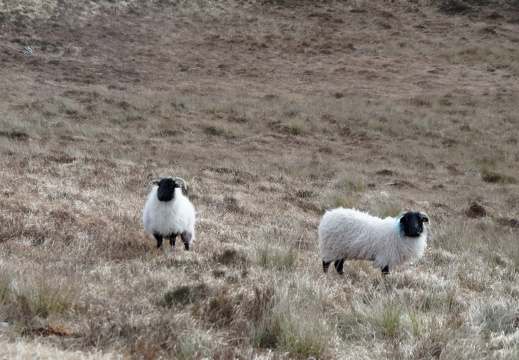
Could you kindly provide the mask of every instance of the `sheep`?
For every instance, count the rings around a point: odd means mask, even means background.
[[[144,207],[142,219],[145,231],[157,240],[157,248],[161,247],[163,241],[163,237],[169,238],[171,246],[175,246],[176,237],[180,234],[186,250],[189,251],[190,245],[195,239],[195,233],[194,229],[195,219],[195,210],[193,205],[186,196],[183,195],[181,186],[176,180],[183,180],[185,190],[187,185],[184,180],[180,178],[162,178],[152,182],[153,186]]]
[[[427,244],[427,230],[424,224],[429,222],[428,216],[422,212],[402,212],[396,218],[388,217],[382,219],[354,209],[345,209],[341,207],[325,212],[318,229],[320,254],[322,259],[323,269],[326,273],[331,262],[334,261],[334,265],[339,275],[344,275],[343,267],[344,261],[349,259],[372,260],[374,268],[381,268],[382,274],[387,275],[392,267],[409,260],[421,258]]]

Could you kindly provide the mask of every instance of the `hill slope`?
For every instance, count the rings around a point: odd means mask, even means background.
[[[20,0],[0,3],[0,323],[0,352],[14,358],[220,358],[312,358],[401,359],[432,358],[517,359],[519,316],[518,172],[519,8],[517,1],[401,1],[374,3],[363,1],[103,1]],[[339,206],[354,207],[379,216],[394,216],[407,209],[427,212],[431,220],[428,247],[422,260],[401,266],[384,278],[366,262],[346,262],[345,277],[322,273],[315,231],[325,210]],[[140,218],[151,180],[160,176],[180,176],[189,181],[189,195],[198,212],[197,239],[191,252],[165,246],[158,250],[142,229]]]

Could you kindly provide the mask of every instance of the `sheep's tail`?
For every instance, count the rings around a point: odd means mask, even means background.
[[[179,177],[176,177],[172,180],[181,180],[183,183],[183,190],[187,192],[187,182],[183,179]]]

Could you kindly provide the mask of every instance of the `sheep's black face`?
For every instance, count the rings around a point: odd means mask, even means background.
[[[428,222],[428,218],[419,212],[407,212],[401,217],[400,221],[402,230],[406,236],[411,237],[418,237],[422,234],[424,227],[423,223]]]
[[[174,197],[175,193],[175,189],[180,187],[180,184],[179,184],[174,180],[170,178],[164,178],[154,184],[158,186],[157,195],[158,199],[161,201],[171,201]]]

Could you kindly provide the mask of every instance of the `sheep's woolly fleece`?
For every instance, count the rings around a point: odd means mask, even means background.
[[[337,208],[326,212],[319,226],[319,248],[322,259],[327,262],[344,259],[374,260],[373,268],[393,267],[406,261],[418,259],[422,256],[427,244],[427,231],[425,225],[422,234],[418,237],[406,237],[401,229],[400,216],[396,218],[388,217],[382,219],[354,209]]]
[[[170,201],[159,201],[157,196],[158,186],[153,186],[145,205],[142,219],[145,231],[151,236],[155,234],[166,236],[182,233],[187,231],[192,234],[191,242],[195,241],[195,232],[194,228],[195,220],[195,211],[193,206],[189,199],[183,195],[180,188],[175,189],[174,199]]]

